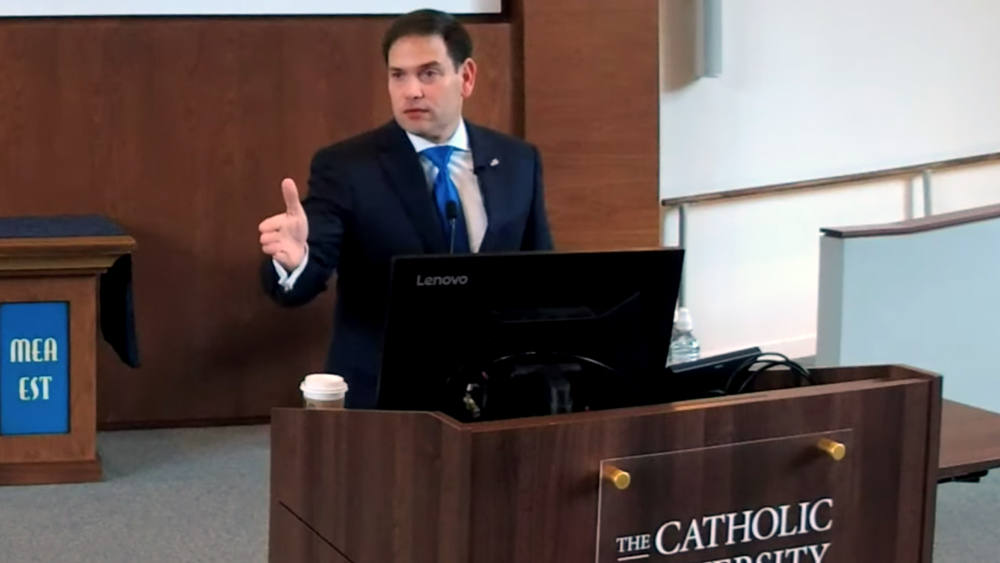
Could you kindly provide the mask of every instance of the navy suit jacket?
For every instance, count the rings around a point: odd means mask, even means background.
[[[402,128],[393,121],[380,128],[319,150],[312,160],[308,195],[303,202],[309,222],[309,257],[307,265],[290,292],[282,289],[270,258],[262,264],[262,279],[266,292],[280,304],[291,306],[304,304],[326,289],[330,276],[337,271],[337,301],[334,313],[333,339],[326,363],[327,371],[343,375],[349,383],[348,406],[355,408],[375,407],[386,299],[388,294],[391,258],[397,255],[448,254],[448,246],[420,159]],[[552,242],[544,206],[541,161],[537,149],[524,141],[465,122],[488,222],[480,252],[552,249]]]

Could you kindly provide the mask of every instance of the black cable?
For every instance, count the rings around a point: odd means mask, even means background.
[[[803,378],[812,383],[811,379],[809,378],[808,374],[795,369],[797,365],[791,362],[772,360],[761,364],[761,365],[754,370],[750,372],[752,375],[746,378],[736,393],[739,394],[743,393],[751,382],[755,381],[757,375],[762,372],[766,371],[776,366],[788,367],[793,372],[799,375]]]
[[[810,385],[814,383],[807,369],[793,361],[783,354],[775,352],[763,352],[747,359],[731,374],[726,383],[724,390],[726,395],[743,393],[756,378],[758,374],[778,366],[785,367],[805,381]],[[743,375],[743,380],[737,390],[733,392],[734,382]],[[769,357],[776,357],[781,359],[774,359]],[[758,369],[753,369],[756,365]]]
[[[494,366],[502,362],[508,361],[514,358],[535,359],[533,358],[556,359],[561,361],[548,363],[565,363],[566,360],[577,360],[584,364],[591,365],[602,369],[611,374],[618,374],[618,370],[600,361],[590,357],[572,353],[546,352],[529,351],[525,352],[520,352],[498,357],[487,363],[483,371],[487,373]]]
[[[503,386],[517,380],[513,368],[520,364],[538,366],[557,366],[561,364],[577,365],[581,368],[590,368],[606,375],[620,375],[619,371],[604,362],[584,355],[569,353],[527,351],[500,356],[475,369],[475,375],[462,375],[450,379],[448,383],[447,402],[450,410],[444,410],[460,420],[492,419],[498,408],[505,408],[510,405],[495,406],[496,402],[491,403],[490,398],[496,395],[496,386]],[[458,371],[464,374],[468,371],[463,368]],[[497,369],[503,365],[502,371]]]

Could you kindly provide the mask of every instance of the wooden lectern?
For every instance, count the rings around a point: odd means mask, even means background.
[[[46,236],[35,233],[31,235],[0,239],[0,320],[9,319],[0,328],[3,343],[0,397],[0,484],[33,484],[96,481],[101,479],[101,468],[96,449],[97,278],[119,257],[130,252],[135,246],[134,238],[126,235],[106,236]],[[33,333],[37,321],[50,311],[32,308],[40,305],[52,306],[57,316],[53,335]],[[20,322],[13,322],[15,307]],[[52,428],[49,418],[58,422]],[[46,402],[54,403],[42,409]]]
[[[941,382],[937,375],[897,366],[814,370],[815,386],[793,387],[779,379],[758,381],[752,393],[645,407],[462,425],[439,413],[423,412],[274,410],[272,420],[270,556],[271,562],[400,563],[545,563],[678,562],[771,563],[780,562],[898,563],[931,562],[941,409]]]

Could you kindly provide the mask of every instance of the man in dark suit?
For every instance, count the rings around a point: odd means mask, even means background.
[[[462,102],[473,93],[477,70],[468,33],[451,15],[431,10],[416,11],[396,19],[382,40],[394,120],[383,127],[319,150],[312,160],[308,197],[300,203],[297,188],[290,178],[281,183],[287,211],[265,219],[259,226],[262,251],[270,257],[261,268],[265,290],[279,303],[292,306],[306,303],[326,288],[327,281],[336,270],[338,299],[334,314],[334,334],[325,369],[344,376],[349,383],[348,407],[369,408],[376,404],[378,366],[392,257],[398,255],[458,252],[487,252],[552,249],[552,242],[545,211],[540,157],[536,148],[522,141],[469,123],[462,118]]]

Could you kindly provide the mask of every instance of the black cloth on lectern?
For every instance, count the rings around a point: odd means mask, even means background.
[[[103,336],[124,363],[132,367],[139,367],[140,363],[135,326],[131,255],[127,254],[118,258],[110,268],[100,276],[99,303],[100,327]],[[60,216],[16,217],[0,217],[0,238],[45,238],[123,236],[127,234],[120,226],[105,217],[97,215],[64,215]]]

